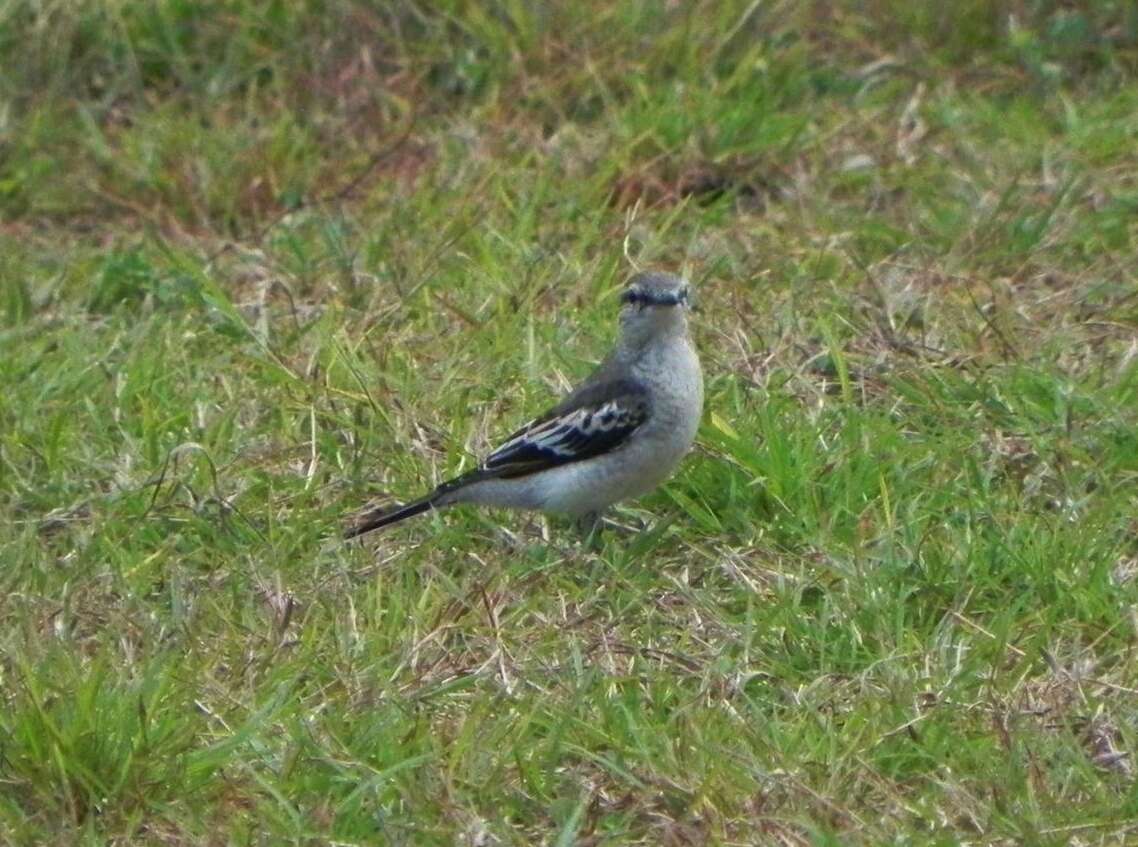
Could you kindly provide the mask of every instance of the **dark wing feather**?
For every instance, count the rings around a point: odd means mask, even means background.
[[[650,410],[644,387],[632,380],[616,380],[584,387],[570,395],[560,404],[515,432],[485,460],[477,473],[481,477],[515,477],[590,458],[619,448],[633,432],[646,421]]]

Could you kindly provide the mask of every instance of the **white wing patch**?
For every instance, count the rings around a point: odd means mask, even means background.
[[[507,469],[511,465],[523,466],[536,464],[553,465],[574,461],[596,455],[619,446],[631,431],[644,422],[645,406],[635,398],[630,406],[621,404],[621,398],[607,401],[600,405],[579,407],[549,419],[533,421],[493,452],[482,465],[485,470]]]
[[[564,416],[547,421],[504,444],[495,454],[506,451],[521,441],[538,449],[551,451],[560,455],[571,456],[579,452],[580,442],[588,443],[598,434],[610,432],[622,425],[627,425],[627,413],[614,402],[608,402],[596,410],[578,409]]]

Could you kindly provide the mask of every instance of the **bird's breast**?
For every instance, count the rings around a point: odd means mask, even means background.
[[[686,338],[681,338],[648,353],[639,364],[637,378],[649,386],[652,400],[651,427],[684,452],[694,438],[701,417],[703,402],[703,379],[699,360],[694,348]]]

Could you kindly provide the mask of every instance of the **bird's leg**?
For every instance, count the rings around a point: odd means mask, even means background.
[[[583,541],[586,546],[594,550],[599,548],[600,544],[600,531],[603,525],[599,511],[591,511],[579,516],[576,520],[576,527],[583,537]]]

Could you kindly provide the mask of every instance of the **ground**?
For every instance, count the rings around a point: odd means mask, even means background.
[[[0,839],[10,844],[277,845],[1117,844],[1138,839],[1138,661],[1138,8],[1125,0],[702,2],[493,3],[332,0],[16,0],[0,6],[0,732]],[[619,286],[638,267],[684,271],[700,291],[695,331],[707,378],[707,408],[697,447],[668,486],[619,512],[597,551],[579,544],[570,527],[531,516],[456,508],[345,546],[337,533],[365,503],[408,499],[464,468],[593,365],[613,336]]]

